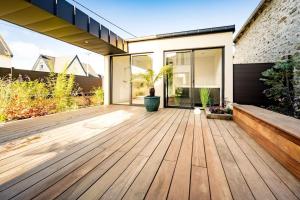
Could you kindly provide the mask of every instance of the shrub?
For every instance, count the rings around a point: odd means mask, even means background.
[[[56,108],[58,111],[62,111],[72,107],[76,106],[73,99],[72,100],[72,96],[74,92],[74,85],[75,79],[74,75],[67,76],[65,72],[62,73],[57,75],[56,81],[55,82],[52,94],[56,104]]]
[[[104,101],[104,93],[102,87],[97,87],[99,88],[94,88],[93,93],[94,93],[93,98],[94,102],[97,104],[102,105]]]
[[[263,91],[266,97],[271,100],[271,104],[269,107],[269,109],[289,115],[293,115],[294,113],[295,96],[294,89],[294,67],[300,62],[296,60],[296,57],[292,57],[286,60],[277,62],[273,67],[267,70],[262,73],[263,78],[260,78],[268,88]]]
[[[208,103],[210,94],[210,90],[207,88],[201,88],[200,91],[200,97],[203,109],[204,108],[206,108]]]

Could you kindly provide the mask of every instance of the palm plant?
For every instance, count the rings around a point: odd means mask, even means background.
[[[134,77],[136,78],[133,78],[132,82],[138,82],[143,81],[145,84],[149,89],[149,96],[153,97],[154,95],[155,97],[155,89],[154,87],[155,83],[165,75],[171,74],[170,73],[172,68],[170,66],[166,65],[161,68],[158,74],[155,74],[154,70],[152,69],[146,69],[148,70],[144,73],[142,73],[137,76]]]

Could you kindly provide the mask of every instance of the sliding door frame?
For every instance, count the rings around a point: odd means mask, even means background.
[[[144,52],[146,53],[142,53],[124,54],[113,55],[108,59],[110,59],[109,63],[110,63],[109,71],[110,75],[109,94],[110,92],[109,99],[109,104],[118,105],[125,105],[123,104],[113,103],[113,57],[129,56],[130,74],[130,80],[132,77],[132,68],[131,70],[132,64],[132,57],[136,56],[151,55],[152,61],[152,66],[153,64],[153,56],[152,58],[153,52]],[[144,105],[142,104],[133,104],[132,101],[132,82],[130,82],[130,89],[129,93],[130,97],[128,106],[140,106],[144,107]],[[126,105],[127,107],[127,104]]]
[[[167,107],[174,108],[194,108],[195,104],[194,95],[195,77],[194,76],[195,66],[194,59],[195,57],[194,52],[198,50],[220,49],[222,50],[221,56],[222,54],[221,79],[221,90],[220,95],[221,101],[221,105],[224,106],[225,98],[224,100],[225,90],[225,46],[217,46],[215,47],[196,48],[188,49],[177,49],[167,50],[163,51],[163,61],[165,66],[166,64],[166,53],[175,52],[173,53],[182,52],[186,52],[191,51],[191,106],[189,107],[173,106],[169,106],[168,103],[168,81],[166,76],[164,76],[163,87],[164,87],[163,91],[164,95],[164,107],[169,108]]]

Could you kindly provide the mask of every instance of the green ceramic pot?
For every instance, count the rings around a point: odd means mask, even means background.
[[[149,112],[153,112],[158,110],[160,103],[160,97],[158,96],[147,96],[145,97],[144,98],[144,104],[146,108],[147,111]]]

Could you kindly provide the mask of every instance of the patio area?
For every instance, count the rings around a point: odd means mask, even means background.
[[[106,106],[89,108],[32,119],[6,123],[0,126],[0,199],[99,199],[177,199],[181,200],[190,199],[300,199],[300,182],[235,123],[230,121],[207,119],[204,114],[194,114],[194,110],[182,109],[161,109],[155,113],[147,113],[143,107],[110,105]]]

